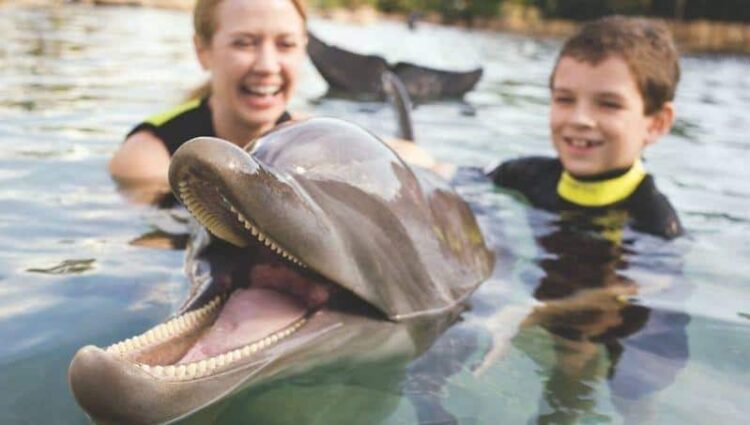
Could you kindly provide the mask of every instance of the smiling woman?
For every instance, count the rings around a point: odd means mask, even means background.
[[[300,0],[197,0],[194,10],[194,42],[196,54],[201,65],[210,75],[209,82],[193,92],[187,102],[170,110],[151,117],[134,128],[109,163],[109,170],[115,179],[123,183],[150,183],[167,189],[167,172],[171,156],[184,141],[200,136],[213,136],[222,138],[238,145],[243,145],[276,125],[292,118],[285,108],[296,87],[299,68],[305,57],[305,47],[307,42],[305,10]]]

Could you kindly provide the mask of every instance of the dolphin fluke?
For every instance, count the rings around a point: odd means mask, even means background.
[[[459,98],[471,90],[481,78],[483,73],[482,68],[463,72],[442,70],[404,62],[391,65],[381,56],[358,54],[326,43],[315,36],[312,32],[308,32],[309,40],[307,49],[312,62],[329,85],[332,90],[349,94],[383,96],[386,91],[381,77],[385,71],[390,71],[399,77],[411,97],[420,101],[443,98]]]
[[[378,56],[356,54],[328,44],[319,39],[309,31],[309,38],[307,50],[312,62],[332,89],[346,93],[380,95],[384,94],[381,76],[389,67],[386,61]]]
[[[418,99],[451,98],[459,98],[473,89],[483,75],[483,69],[479,68],[465,72],[449,71],[431,68],[404,62],[398,62],[393,68],[393,72],[400,77],[412,97]]]

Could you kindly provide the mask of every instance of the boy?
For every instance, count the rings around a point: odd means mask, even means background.
[[[644,19],[613,16],[594,21],[586,25],[563,46],[550,79],[551,94],[550,125],[553,145],[559,158],[530,157],[505,162],[489,173],[495,184],[521,192],[533,206],[554,211],[582,210],[595,212],[611,209],[620,209],[626,211],[633,228],[669,239],[681,235],[683,230],[676,213],[664,196],[657,191],[652,177],[646,173],[640,160],[643,149],[670,131],[674,118],[673,100],[679,76],[678,56],[667,27]]]
[[[544,384],[543,403],[536,423],[573,423],[596,410],[594,393],[599,380],[607,382],[614,405],[627,421],[637,423],[649,416],[654,393],[671,384],[689,356],[685,328],[690,318],[680,311],[654,309],[613,296],[619,292],[647,294],[675,303],[684,297],[690,285],[671,285],[681,274],[681,256],[666,249],[659,253],[659,262],[650,261],[653,245],[637,246],[621,232],[625,226],[670,240],[684,233],[676,213],[665,197],[657,190],[652,177],[646,173],[640,159],[643,149],[669,132],[674,120],[673,100],[679,76],[678,55],[665,25],[639,18],[611,16],[588,23],[564,44],[550,77],[551,103],[549,119],[553,145],[558,154],[557,158],[530,157],[507,161],[488,173],[496,185],[521,192],[533,206],[558,213],[549,224],[535,230],[536,241],[543,252],[536,258],[539,272],[521,279],[533,286],[533,296],[542,303],[526,319],[522,326],[538,324],[552,336],[555,362]],[[534,354],[535,347],[520,348]]]

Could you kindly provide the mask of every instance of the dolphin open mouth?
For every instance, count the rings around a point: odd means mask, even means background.
[[[337,368],[386,361],[401,362],[422,352],[465,307],[465,298],[492,273],[493,256],[487,248],[470,208],[449,186],[432,175],[410,170],[392,151],[365,129],[339,120],[320,118],[279,126],[256,141],[250,151],[216,138],[199,138],[186,142],[171,158],[169,177],[173,192],[205,229],[196,229],[187,248],[185,270],[191,284],[190,295],[178,315],[140,335],[101,349],[92,345],[81,348],[71,362],[68,379],[77,402],[93,419],[105,423],[150,424],[176,420],[251,386],[296,376],[319,367]]]
[[[249,217],[239,211],[218,187],[187,172],[177,184],[179,197],[190,212],[207,230],[234,245],[223,244],[221,250],[228,255],[235,255],[246,260],[241,266],[231,270],[230,279],[219,279],[185,309],[184,313],[139,335],[109,346],[107,352],[133,363],[141,369],[157,378],[171,380],[188,380],[205,377],[261,358],[266,350],[278,345],[304,327],[320,310],[328,308],[354,310],[388,320],[373,307],[314,271],[278,243]]]

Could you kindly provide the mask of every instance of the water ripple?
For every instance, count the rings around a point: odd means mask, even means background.
[[[26,269],[27,272],[47,274],[55,275],[76,274],[84,273],[93,269],[96,261],[95,259],[67,259],[69,260],[64,260],[58,264],[49,267],[31,268]]]

